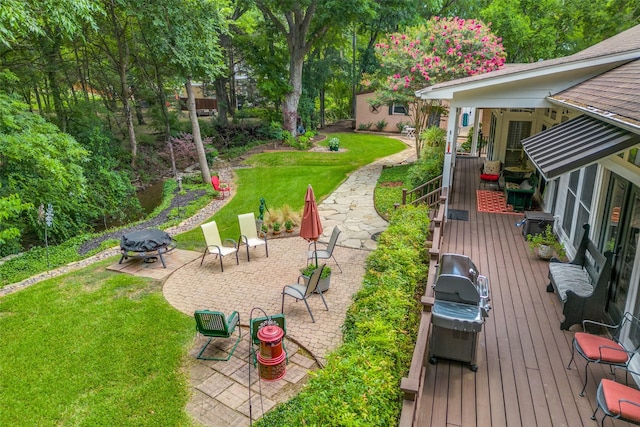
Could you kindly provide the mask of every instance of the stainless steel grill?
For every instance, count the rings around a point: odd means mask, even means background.
[[[487,278],[479,273],[477,268],[468,256],[456,254],[443,254],[437,267],[436,277],[434,286],[435,301],[432,309],[431,328],[429,351],[429,359],[431,363],[436,363],[438,358],[456,360],[469,363],[471,370],[477,371],[476,358],[478,335],[481,330],[490,309],[489,300],[489,283]]]

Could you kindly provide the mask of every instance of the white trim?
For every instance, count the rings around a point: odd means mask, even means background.
[[[639,168],[633,165],[632,164],[616,155],[607,157],[599,162],[602,166],[606,168],[637,186],[640,187],[640,175]]]

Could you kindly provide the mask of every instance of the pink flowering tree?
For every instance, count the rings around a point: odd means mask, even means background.
[[[404,34],[394,33],[376,45],[381,67],[375,79],[364,83],[376,87],[376,96],[371,102],[377,105],[396,103],[408,106],[410,115],[416,129],[416,150],[419,158],[422,148],[421,131],[427,127],[429,116],[433,113],[444,112],[439,102],[419,99],[415,95],[416,91],[435,84],[455,79],[496,70],[502,67],[505,61],[505,55],[500,39],[491,33],[489,26],[478,20],[470,19],[432,17],[425,25],[411,29]]]

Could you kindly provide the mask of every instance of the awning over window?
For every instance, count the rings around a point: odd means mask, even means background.
[[[552,128],[522,140],[523,147],[529,158],[548,181],[563,174],[580,168],[616,153],[620,152],[640,143],[640,135],[632,133],[612,125],[588,116],[583,115],[574,119],[567,121]]]

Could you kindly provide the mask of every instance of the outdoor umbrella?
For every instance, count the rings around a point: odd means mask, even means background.
[[[314,253],[316,253],[316,267],[318,267],[317,252],[316,244],[318,239],[322,234],[323,230],[313,190],[312,186],[309,184],[305,197],[305,204],[300,229],[300,236],[304,238],[305,240],[314,242]]]

